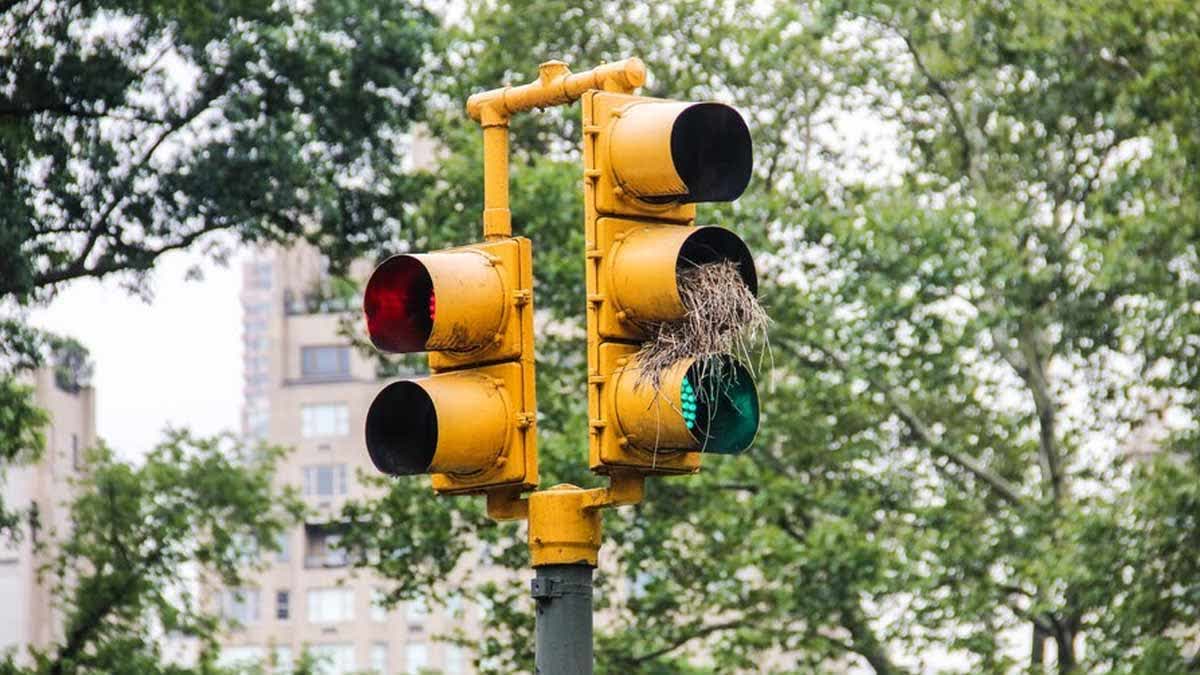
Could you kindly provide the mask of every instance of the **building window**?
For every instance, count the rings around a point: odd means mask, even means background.
[[[276,542],[277,548],[275,559],[277,563],[285,563],[290,561],[291,545],[291,532],[283,532],[278,535]]]
[[[354,595],[352,589],[344,588],[317,588],[308,590],[307,597],[308,620],[313,623],[330,623],[353,620],[354,616]]]
[[[457,646],[450,646],[445,650],[444,671],[445,675],[462,675],[465,670],[465,660],[463,650]]]
[[[385,642],[374,642],[370,648],[370,666],[371,670],[384,675],[388,672],[388,644]]]
[[[405,666],[408,673],[418,673],[423,669],[428,667],[428,650],[426,644],[417,642],[406,644],[406,661]]]
[[[245,646],[228,646],[223,648],[217,660],[217,665],[223,668],[230,668],[239,670],[246,669],[251,669],[261,664],[264,656],[264,649],[259,646],[243,645]]]
[[[348,434],[349,428],[349,417],[347,403],[324,403],[322,404],[307,404],[302,406],[301,433],[304,438],[313,438],[331,436],[344,436]]]
[[[266,302],[253,302],[248,304],[244,304],[244,311],[247,316],[263,316],[267,315],[270,309],[270,303]]]
[[[250,437],[254,439],[265,439],[268,434],[270,417],[269,410],[256,409],[247,413],[247,432]]]
[[[242,589],[228,589],[223,593],[221,612],[226,619],[245,625],[255,623],[259,620],[259,589],[240,588]]]
[[[407,604],[407,618],[410,623],[419,624],[424,622],[429,617],[429,610],[428,605],[424,598],[418,597]]]
[[[348,564],[348,556],[345,550],[340,546],[341,530],[340,526],[316,525],[305,525],[306,538],[305,563],[305,568],[332,568],[343,567]]]
[[[250,284],[251,288],[261,290],[268,290],[271,288],[272,276],[272,264],[269,262],[256,262],[249,268],[250,276]]]
[[[376,588],[372,590],[370,609],[370,617],[372,621],[379,622],[386,622],[388,610],[385,605],[384,594],[380,589]]]
[[[344,675],[356,671],[354,648],[353,644],[319,644],[311,647],[309,651],[317,662],[314,671],[320,675]]]
[[[312,465],[304,467],[304,495],[312,497],[322,497],[343,496],[347,494],[348,487],[347,480],[347,468],[345,464],[329,464],[325,465]]]
[[[276,618],[279,620],[285,620],[289,619],[290,613],[290,595],[288,590],[279,590],[276,594]]]
[[[77,471],[81,470],[83,467],[83,458],[80,450],[78,434],[73,432],[71,435],[71,443],[73,468]]]
[[[292,673],[294,665],[291,648],[288,646],[275,646],[273,653],[273,669],[271,672],[281,675]]]
[[[342,378],[350,376],[349,347],[345,346],[318,346],[316,347],[302,347],[301,352],[301,374],[303,378]]]
[[[446,598],[446,609],[450,616],[457,619],[461,619],[464,615],[464,611],[462,595],[457,592],[453,592]]]

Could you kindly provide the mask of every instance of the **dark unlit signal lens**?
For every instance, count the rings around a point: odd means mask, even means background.
[[[433,461],[438,441],[438,426],[435,405],[426,390],[413,381],[398,381],[387,386],[377,396],[369,409],[366,420],[366,443],[369,455],[376,468],[383,473],[396,476],[422,474],[428,471]]]
[[[671,131],[671,152],[676,172],[687,187],[687,194],[672,200],[682,203],[728,201],[736,200],[745,190],[749,182],[753,164],[752,141],[748,128],[740,114],[729,106],[717,103],[699,103],[687,107],[676,118]]]

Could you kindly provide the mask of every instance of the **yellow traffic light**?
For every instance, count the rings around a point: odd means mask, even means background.
[[[750,134],[738,111],[722,104],[669,101],[597,90],[583,95],[587,257],[590,466],[596,472],[690,473],[699,469],[701,452],[733,454],[744,451],[752,441],[758,425],[759,406],[752,376],[732,355],[720,353],[686,354],[665,363],[647,363],[640,345],[657,337],[656,327],[683,320],[689,311],[680,282],[693,270],[716,264],[732,265],[731,281],[753,296],[758,288],[752,255],[739,237],[724,228],[695,225],[696,202],[736,200],[747,186],[753,165]]]
[[[504,238],[494,241],[425,254],[396,255],[382,263],[371,276],[364,293],[364,311],[371,340],[381,351],[396,353],[427,352],[432,376],[390,383],[375,397],[366,419],[366,444],[372,461],[379,470],[390,475],[432,474],[433,488],[440,493],[476,493],[498,488],[528,489],[537,485],[533,352],[532,261],[530,242],[523,238]]]
[[[748,184],[753,164],[751,138],[745,122],[737,111],[725,104],[680,102],[604,92],[584,96],[585,106],[591,104],[590,119],[585,121],[585,154],[591,144],[592,163],[587,168],[595,171],[594,209],[600,214],[631,215],[669,221],[687,221],[695,219],[695,202],[732,201],[742,194]]]

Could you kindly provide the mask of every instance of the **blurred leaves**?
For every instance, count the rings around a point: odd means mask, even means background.
[[[939,654],[954,655],[968,672],[1007,672],[1032,666],[1026,645],[1035,624],[1058,643],[1058,669],[1177,669],[1192,610],[1150,589],[1192,587],[1192,569],[1166,564],[1131,604],[1114,573],[1171,559],[1167,541],[1187,541],[1194,527],[1166,486],[1196,483],[1195,466],[1170,459],[1171,433],[1194,426],[1197,401],[1197,172],[1194,63],[1200,16],[1185,3],[1160,2],[1117,8],[1086,2],[1052,7],[1034,3],[841,2],[744,4],[701,0],[646,5],[616,0],[599,4],[472,2],[462,23],[448,28],[432,61],[429,125],[448,151],[418,209],[419,247],[471,241],[477,235],[480,180],[478,130],[466,121],[461,104],[474,91],[532,79],[540,60],[562,59],[578,69],[636,54],[649,66],[649,95],[729,101],[743,110],[755,135],[756,179],[734,205],[701,207],[701,221],[733,227],[758,253],[762,298],[775,323],[762,380],[763,422],[755,447],[742,459],[707,458],[698,477],[651,480],[645,504],[607,514],[598,590],[597,668],[604,672],[688,672],[690,657],[721,672],[830,670],[854,663],[882,673],[947,669]],[[534,239],[539,314],[539,437],[545,483],[596,484],[583,470],[585,438],[577,106],[518,116],[512,122],[514,232]],[[499,655],[493,648],[526,619],[493,614],[483,670],[500,673],[528,662],[524,638]],[[1111,546],[1118,531],[1139,532],[1166,521],[1184,528],[1156,542]],[[1125,459],[1150,433],[1164,460],[1137,468]],[[519,573],[507,597],[524,597]]]
[[[238,588],[261,560],[256,556],[276,549],[279,535],[298,521],[304,506],[294,491],[274,488],[274,467],[284,451],[276,448],[242,446],[230,436],[196,437],[185,431],[171,431],[137,466],[118,459],[103,444],[89,452],[70,507],[69,530],[43,532],[36,545],[45,565],[39,572],[64,614],[63,633],[46,647],[32,649],[33,667],[20,669],[9,654],[2,666],[7,672],[56,673],[97,672],[212,672],[218,634],[227,627],[209,595],[215,585]],[[195,667],[164,663],[160,638],[163,633],[196,639],[202,658]]]
[[[538,62],[557,57],[580,69],[635,54],[648,63],[650,96],[730,101],[745,113],[755,139],[756,178],[737,204],[701,207],[700,221],[731,227],[756,251],[762,298],[775,323],[760,385],[764,420],[755,446],[742,458],[707,458],[697,477],[651,480],[644,504],[608,513],[598,591],[597,667],[601,672],[946,671],[945,654],[964,672],[1043,671],[1028,636],[1055,641],[1058,671],[1175,672],[1196,667],[1188,638],[1196,624],[1196,417],[1200,403],[1200,235],[1199,10],[1189,3],[885,2],[739,3],[731,0],[495,2],[466,2],[461,22],[435,29],[431,15],[402,5],[321,4],[309,11],[235,4],[218,8],[103,6],[138,18],[126,42],[97,41],[92,59],[69,27],[95,18],[18,5],[0,21],[16,86],[0,103],[27,107],[0,113],[0,170],[14,188],[0,208],[1,289],[21,301],[45,296],[57,277],[151,266],[159,243],[186,245],[205,227],[229,227],[251,243],[306,237],[339,261],[476,240],[482,196],[479,131],[462,110],[470,92],[533,79]],[[512,120],[514,232],[534,240],[538,323],[539,440],[543,483],[599,484],[587,471],[578,106],[565,106]],[[392,579],[391,600],[459,588],[487,608],[477,664],[483,673],[529,669],[531,628],[526,573],[468,584],[476,536],[494,563],[525,569],[523,529],[487,522],[478,499],[435,499],[422,480],[384,482],[385,497],[347,508],[362,561]],[[195,88],[159,111],[133,95],[139,59],[169,38],[170,51],[199,66]],[[419,115],[440,146],[436,169],[402,172],[392,137]],[[179,123],[196,135],[168,158],[140,167],[127,138]],[[18,30],[24,15],[70,50],[58,61]],[[112,140],[91,119],[112,114],[133,117]],[[84,157],[87,171],[64,170]]]

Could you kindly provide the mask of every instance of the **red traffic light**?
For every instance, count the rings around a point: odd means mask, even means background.
[[[380,265],[371,276],[365,289],[363,306],[370,340],[380,350],[397,353],[424,352],[433,328],[436,298],[431,277],[428,270],[415,255],[398,255],[390,258]]]

